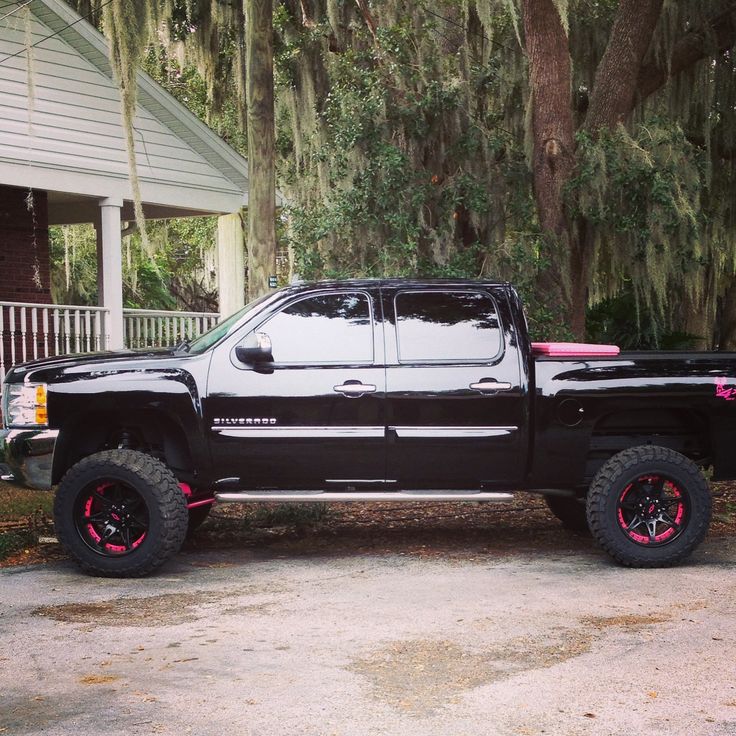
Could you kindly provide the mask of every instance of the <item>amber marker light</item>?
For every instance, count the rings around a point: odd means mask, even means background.
[[[35,423],[38,425],[44,425],[48,424],[47,401],[47,388],[45,384],[36,385],[35,398]]]

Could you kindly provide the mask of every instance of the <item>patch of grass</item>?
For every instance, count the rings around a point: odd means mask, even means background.
[[[53,504],[53,492],[49,492],[23,489],[0,482],[0,521],[24,519],[28,517],[51,516]]]
[[[37,542],[37,535],[28,530],[18,531],[0,532],[0,561],[22,550],[31,546],[35,546]]]
[[[18,488],[12,485],[0,483],[0,562],[24,550],[37,548],[39,530],[48,527],[52,516],[53,493]]]

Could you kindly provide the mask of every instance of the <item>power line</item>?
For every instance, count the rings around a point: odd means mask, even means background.
[[[31,4],[32,0],[26,0],[26,2],[19,5],[14,9],[4,15],[0,18],[0,22],[13,15]]]
[[[114,0],[106,0],[97,8],[82,16],[54,32],[42,38],[30,45],[30,47],[26,47],[15,53],[7,55],[0,60],[0,65],[9,60],[25,53],[29,48],[33,48],[50,39],[62,33],[73,26],[84,20],[88,19],[97,12],[109,4]]]

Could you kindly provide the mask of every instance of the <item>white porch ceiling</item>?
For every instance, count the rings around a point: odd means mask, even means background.
[[[99,198],[72,194],[65,192],[48,191],[48,225],[66,225],[86,223],[95,223],[100,215]],[[213,215],[211,210],[201,208],[190,208],[166,206],[147,202],[143,206],[145,216],[147,220]],[[134,221],[133,201],[124,200],[121,212],[121,220]]]

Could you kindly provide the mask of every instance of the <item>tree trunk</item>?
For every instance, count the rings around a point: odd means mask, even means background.
[[[557,8],[552,0],[523,0],[523,14],[526,50],[529,64],[531,99],[532,171],[534,192],[540,226],[548,243],[550,263],[539,275],[539,291],[548,310],[563,317],[567,323],[576,325],[576,337],[582,337],[580,313],[573,318],[571,294],[565,287],[571,283],[571,234],[563,203],[563,188],[571,177],[574,161],[574,132],[571,93],[571,68],[567,35]],[[576,311],[582,310],[582,330],[584,331],[584,305],[576,304]]]
[[[736,351],[736,281],[735,279],[725,293],[722,302],[719,329],[720,336],[718,348],[722,351]]]
[[[246,53],[247,83],[246,88],[249,172],[249,201],[248,210],[249,232],[247,247],[248,251],[248,299],[254,299],[269,291],[269,277],[276,275],[275,192],[275,127],[274,104],[272,0],[246,0]]]
[[[633,109],[639,73],[644,56],[649,47],[661,12],[663,0],[621,0],[604,55],[597,68],[590,104],[585,123],[586,128],[594,132],[602,128],[612,128],[625,120]]]
[[[726,51],[732,47],[736,38],[736,2],[732,2],[725,10],[709,19],[704,28],[694,29],[683,35],[673,46],[669,59],[655,61],[639,70],[637,86],[638,99],[643,99],[656,92],[670,79],[688,69],[702,59]]]
[[[692,349],[700,351],[712,350],[713,344],[714,321],[712,311],[705,294],[697,300],[685,295],[681,298],[681,310],[684,316],[682,323],[682,331],[692,339]]]

